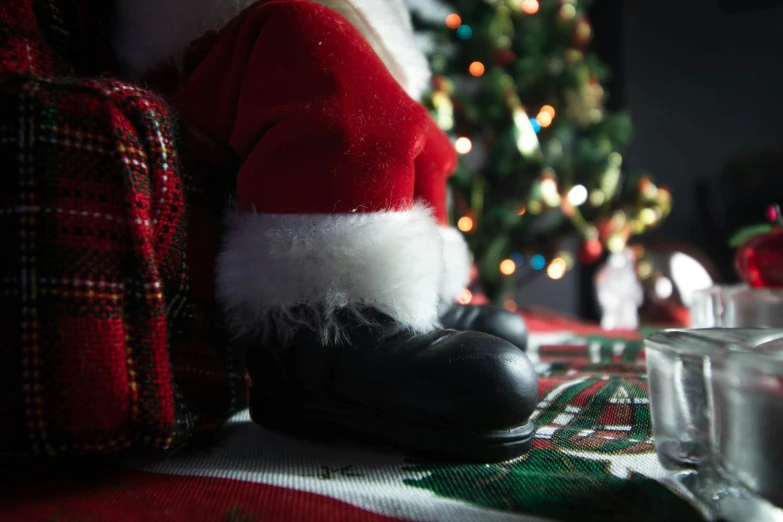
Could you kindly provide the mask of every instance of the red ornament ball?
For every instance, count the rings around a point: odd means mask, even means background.
[[[432,78],[432,84],[435,91],[440,92],[445,92],[448,86],[447,81],[445,77],[440,75],[434,75]]]
[[[479,272],[477,267],[475,264],[471,264],[470,270],[469,281],[470,284],[475,284],[479,279]]]
[[[574,44],[578,47],[583,47],[587,45],[591,41],[592,37],[592,27],[590,23],[586,17],[581,17],[577,23],[575,28],[574,35]]]
[[[771,223],[776,223],[780,216],[780,209],[778,205],[771,205],[767,207],[766,212],[767,220]]]
[[[581,245],[578,254],[579,261],[585,264],[592,264],[596,262],[600,259],[603,252],[603,247],[601,243],[598,239],[587,239]]]
[[[516,58],[516,54],[512,50],[508,49],[501,49],[496,53],[495,58],[496,62],[501,65],[507,65],[513,62]]]
[[[752,238],[737,249],[735,256],[735,267],[740,277],[750,286],[756,288],[770,288],[779,289],[783,288],[783,228],[776,228],[769,232]]]
[[[611,219],[601,218],[596,224],[599,239],[603,242],[607,242],[609,238],[612,234],[616,232],[616,227]]]

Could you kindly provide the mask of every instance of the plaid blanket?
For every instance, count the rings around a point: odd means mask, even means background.
[[[235,171],[231,156],[203,139],[183,132],[158,96],[108,77],[112,67],[102,17],[109,3],[87,0],[4,0],[0,5],[0,207],[0,294],[0,455],[104,453],[133,448],[163,451],[180,447],[197,433],[212,430],[243,403],[244,383],[239,348],[226,341],[212,303],[211,280],[223,194]],[[199,234],[187,242],[188,227],[198,227]]]
[[[353,521],[366,522],[400,520],[450,522],[467,521],[693,521],[702,519],[700,512],[676,486],[669,482],[654,453],[641,337],[635,332],[606,333],[593,326],[538,313],[525,316],[532,330],[530,351],[540,370],[541,399],[534,417],[538,430],[531,452],[514,461],[488,465],[423,461],[381,448],[371,449],[344,444],[320,444],[283,436],[252,425],[246,413],[239,413],[228,423],[218,444],[210,449],[195,449],[165,458],[128,458],[74,470],[72,466],[38,468],[0,472],[0,504],[9,508],[0,517],[0,521],[24,520],[111,521],[163,520],[197,522],[249,521]]]

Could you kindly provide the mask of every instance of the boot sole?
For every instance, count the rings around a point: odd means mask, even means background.
[[[277,388],[274,394],[278,401],[251,388],[250,399],[250,414],[252,421],[266,428],[296,436],[324,441],[333,441],[342,439],[391,444],[430,458],[455,458],[484,463],[507,461],[525,454],[531,448],[535,427],[531,420],[521,425],[500,430],[472,431],[460,427],[427,425],[407,419],[396,418],[387,413],[360,406],[338,402],[327,402],[310,397],[284,403],[279,402],[279,397],[286,394]]]

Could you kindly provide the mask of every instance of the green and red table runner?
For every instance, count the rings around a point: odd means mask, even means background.
[[[56,522],[147,521],[197,522],[372,521],[404,520],[437,522],[550,520],[561,521],[700,521],[700,514],[667,478],[654,453],[643,345],[639,332],[604,332],[595,326],[538,311],[525,314],[531,331],[529,352],[540,374],[540,401],[535,417],[537,432],[532,450],[525,457],[509,462],[491,465],[434,463],[392,453],[347,445],[329,445],[294,439],[264,430],[250,422],[246,412],[231,419],[222,439],[208,449],[193,449],[164,459],[126,458],[77,471],[70,466],[43,469],[37,465],[0,473],[0,521]]]

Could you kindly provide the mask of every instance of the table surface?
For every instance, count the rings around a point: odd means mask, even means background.
[[[94,522],[111,521],[243,522],[412,520],[417,521],[503,521],[507,520],[608,521],[701,521],[699,513],[668,480],[654,453],[642,340],[639,332],[604,332],[592,325],[539,311],[524,314],[531,331],[529,353],[540,373],[540,402],[534,415],[537,428],[533,449],[525,456],[510,462],[489,465],[433,463],[389,452],[347,445],[328,445],[289,438],[263,429],[250,422],[246,412],[231,419],[220,442],[213,447],[180,453],[165,459],[126,458],[76,470],[71,466],[33,466],[0,473],[0,521]]]

